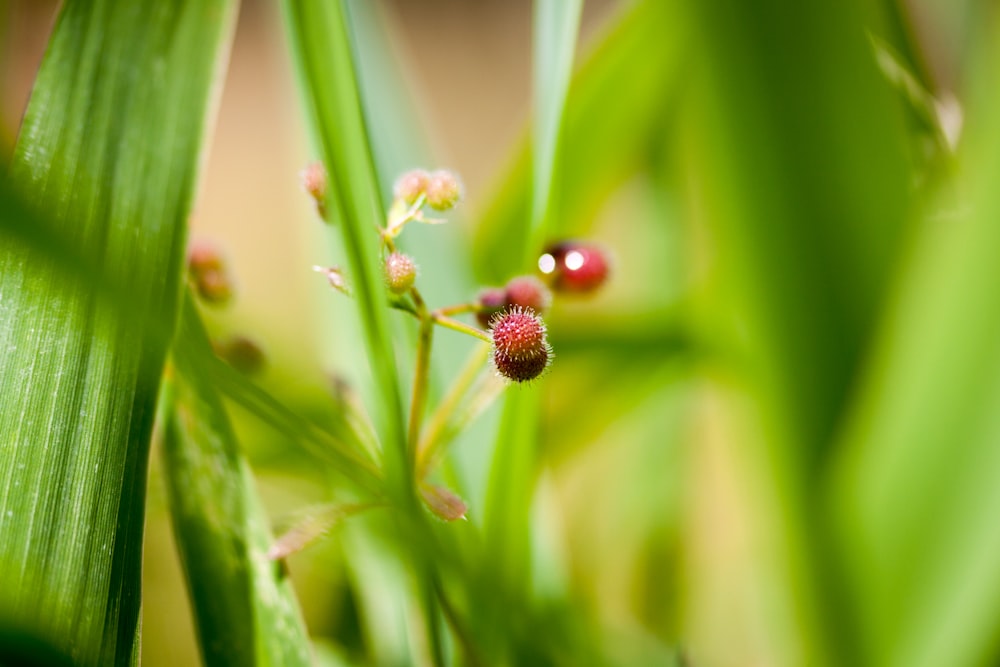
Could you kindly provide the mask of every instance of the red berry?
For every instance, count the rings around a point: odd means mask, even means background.
[[[552,357],[552,352],[546,338],[546,328],[540,318],[532,312],[518,307],[515,307],[495,317],[493,321],[491,331],[493,342],[493,360],[498,372],[505,377],[516,382],[525,382],[538,377],[548,366]]]
[[[507,307],[518,306],[529,309],[540,314],[547,310],[551,304],[551,292],[541,281],[532,276],[521,276],[510,279],[505,288],[505,297]]]
[[[606,281],[609,271],[609,263],[606,252],[600,246],[573,241],[567,241],[550,246],[539,259],[538,265],[542,273],[547,275],[554,291],[585,293],[595,291]]]
[[[476,316],[478,321],[483,328],[489,328],[490,324],[494,317],[502,311],[506,304],[506,294],[504,289],[500,288],[487,288],[480,291],[477,303],[477,307]]]

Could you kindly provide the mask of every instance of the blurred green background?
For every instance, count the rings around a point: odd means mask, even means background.
[[[997,239],[1000,133],[995,8],[987,2],[926,0],[816,4],[706,0],[698,3],[586,1],[555,194],[555,235],[593,239],[609,247],[615,260],[611,283],[594,298],[559,300],[548,322],[557,362],[542,384],[540,474],[531,501],[536,607],[551,610],[553,627],[567,622],[601,650],[596,664],[665,665],[682,653],[694,665],[986,665],[1000,657],[1000,542],[994,519],[1000,504],[999,335]],[[353,4],[367,108],[382,182],[412,166],[451,167],[464,181],[467,199],[446,226],[408,229],[405,243],[421,265],[421,289],[435,306],[459,301],[514,274],[517,260],[504,254],[513,221],[527,216],[527,130],[531,101],[531,2],[389,1]],[[268,358],[260,383],[289,404],[321,418],[333,376],[346,378],[373,400],[354,312],[310,267],[342,263],[299,185],[298,170],[314,158],[279,9],[272,2],[244,1],[192,226],[191,238],[216,240],[230,260],[238,291],[232,308],[208,314],[215,336],[245,335],[260,343]],[[288,562],[310,633],[352,660],[381,655],[360,627],[394,577],[344,560],[368,547],[348,526]],[[149,491],[144,564],[143,664],[197,664],[199,654],[154,452]],[[329,478],[313,459],[241,411],[232,412],[275,525],[288,525],[304,508],[333,498]],[[2,140],[10,147],[46,42],[56,2],[6,2]],[[455,444],[450,479],[470,504],[470,531],[480,525],[497,411],[490,411]],[[433,354],[438,393],[473,344],[441,331]]]

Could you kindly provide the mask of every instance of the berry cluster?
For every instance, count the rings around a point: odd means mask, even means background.
[[[387,289],[397,299],[393,305],[414,315],[420,320],[468,333],[491,343],[493,363],[498,373],[509,380],[519,383],[535,379],[547,369],[553,357],[541,316],[551,307],[554,292],[579,294],[593,292],[605,282],[609,269],[604,251],[596,245],[571,241],[559,242],[545,249],[538,262],[540,277],[527,275],[511,278],[503,287],[483,288],[473,302],[428,311],[416,286],[417,266],[413,258],[395,249],[395,239],[409,222],[439,223],[444,221],[424,215],[424,206],[440,212],[452,209],[461,200],[462,188],[458,178],[450,171],[414,169],[401,175],[394,184],[394,200],[381,236],[385,251],[384,272]],[[304,189],[313,197],[321,214],[325,210],[326,180],[320,165],[312,165],[302,172]],[[451,317],[466,312],[473,313],[481,329],[470,327]],[[336,288],[346,291],[340,273],[335,269],[318,269],[328,275]]]
[[[464,517],[466,504],[448,489],[428,482],[427,476],[448,442],[477,408],[481,410],[497,396],[504,385],[485,371],[487,358],[497,375],[512,383],[527,383],[540,377],[550,366],[554,357],[542,316],[552,307],[554,293],[585,294],[597,290],[606,280],[610,266],[603,250],[596,245],[572,241],[557,242],[545,249],[538,260],[538,274],[511,277],[502,287],[486,287],[468,302],[433,309],[429,308],[418,286],[418,267],[413,258],[397,249],[396,240],[409,223],[439,224],[446,221],[430,215],[452,209],[462,200],[462,185],[451,171],[414,169],[401,175],[394,184],[393,198],[384,226],[378,227],[384,279],[389,305],[416,318],[419,324],[406,439],[413,463],[416,486],[428,510],[442,520],[451,521]],[[491,345],[488,349],[479,347],[438,404],[425,429],[422,423],[428,400],[429,372],[433,333],[437,325],[464,333]],[[322,164],[309,165],[301,174],[302,186],[313,200],[320,217],[327,219],[328,183]],[[349,296],[351,291],[342,271],[336,267],[315,267],[335,289]],[[234,345],[237,363],[253,357],[244,346]],[[457,316],[473,316],[476,326],[461,321]],[[279,547],[274,553],[281,555],[288,550]],[[211,263],[203,273],[210,276]]]

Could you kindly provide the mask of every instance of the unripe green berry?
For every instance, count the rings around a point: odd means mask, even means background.
[[[400,252],[393,252],[386,257],[385,264],[385,274],[388,287],[393,294],[401,295],[405,293],[414,285],[417,273],[417,268],[412,258]]]
[[[456,176],[451,172],[444,170],[439,170],[430,174],[426,192],[426,201],[430,207],[441,211],[453,208],[461,197],[461,186]]]
[[[548,367],[553,355],[546,338],[546,327],[539,317],[529,310],[515,307],[495,317],[492,323],[491,332],[493,343],[493,362],[499,374],[515,382],[525,382],[536,378]]]
[[[420,196],[426,193],[430,179],[428,172],[422,169],[414,169],[405,173],[396,180],[394,187],[394,194],[396,198],[401,200],[408,205],[414,204]]]

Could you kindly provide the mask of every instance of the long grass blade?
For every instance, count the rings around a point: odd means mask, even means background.
[[[307,635],[290,582],[280,564],[267,556],[273,542],[267,517],[257,497],[249,466],[242,455],[220,395],[209,381],[203,380],[202,361],[213,356],[211,345],[189,298],[185,303],[173,356],[175,372],[169,381],[164,410],[163,466],[174,530],[195,614],[201,651],[206,665],[310,665],[310,650]]]
[[[832,499],[839,516],[864,623],[868,664],[898,666],[994,664],[998,655],[996,619],[1000,611],[1000,535],[994,527],[1000,492],[996,481],[1000,463],[1000,315],[996,301],[1000,280],[995,250],[1000,242],[1000,195],[994,179],[1000,168],[1000,99],[995,68],[984,66],[975,80],[966,141],[959,155],[962,199],[957,210],[947,197],[936,203],[924,225],[886,319],[845,441],[846,449]],[[997,62],[995,20],[986,47],[975,52],[984,64]]]
[[[234,20],[236,3],[229,0],[198,0],[124,5],[110,0],[84,0],[63,5],[27,109],[9,175],[21,196],[65,243],[99,268],[98,276],[68,281],[61,269],[22,242],[0,247],[0,422],[0,582],[3,611],[38,627],[38,632],[70,652],[77,664],[130,664],[138,658],[139,590],[146,465],[156,397],[177,302],[186,221],[194,193],[208,107]],[[97,298],[97,285],[110,284],[130,296],[125,316],[120,304]],[[168,324],[160,336],[145,336],[151,322]]]
[[[292,44],[305,88],[307,109],[317,131],[329,176],[334,216],[341,224],[355,293],[365,333],[368,355],[378,387],[380,399],[379,413],[386,453],[386,475],[393,493],[404,503],[415,498],[406,446],[401,395],[386,313],[388,304],[379,261],[377,228],[385,224],[385,211],[371,152],[343,3],[312,0],[288,0],[285,5]]]

